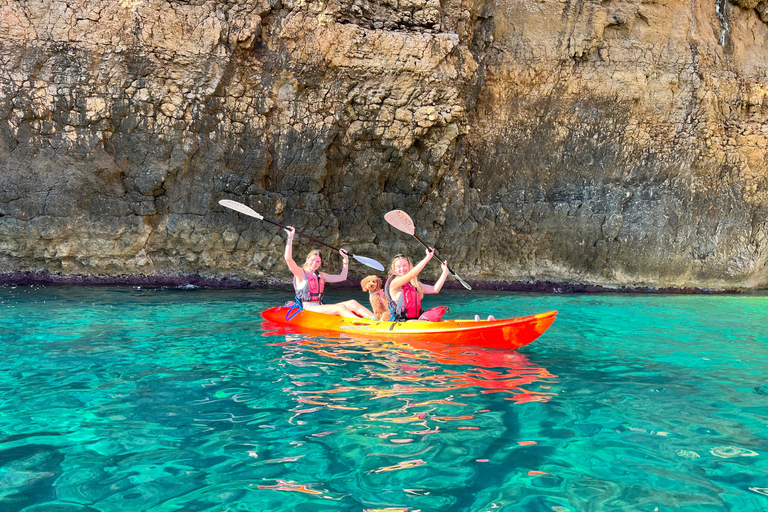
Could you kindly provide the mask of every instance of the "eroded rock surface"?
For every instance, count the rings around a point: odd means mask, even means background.
[[[0,0],[0,272],[120,279],[188,275],[261,282],[287,279],[281,252],[285,238],[278,229],[220,207],[218,199],[235,199],[282,223],[386,263],[397,252],[421,255],[420,245],[383,222],[383,214],[396,207],[413,215],[419,236],[438,247],[465,279],[481,282],[549,282],[618,287],[738,289],[768,285],[768,125],[766,2],[615,2],[410,0],[360,1],[106,1]],[[352,266],[359,276],[369,273],[366,267]],[[329,256],[331,270],[340,262]]]

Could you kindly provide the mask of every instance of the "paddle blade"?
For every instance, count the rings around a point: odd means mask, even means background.
[[[385,271],[384,266],[378,261],[371,258],[356,255],[352,255],[353,259],[367,266],[380,271]]]
[[[249,216],[254,217],[261,220],[264,220],[262,216],[258,213],[249,207],[241,203],[234,201],[224,199],[226,200],[220,200],[219,203],[221,205],[239,212]]]
[[[387,213],[384,217],[387,222],[398,230],[405,232],[411,235],[415,235],[415,226],[410,216],[402,210],[394,210]]]
[[[460,277],[455,272],[451,271],[455,278],[459,281],[462,286],[468,290],[472,290],[471,286]]]

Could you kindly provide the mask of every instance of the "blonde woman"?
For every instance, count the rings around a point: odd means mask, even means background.
[[[449,273],[447,262],[441,262],[442,273],[434,285],[421,284],[418,280],[419,274],[434,255],[435,250],[431,248],[426,250],[426,256],[414,266],[411,261],[405,254],[397,254],[390,264],[390,275],[385,285],[384,290],[388,300],[390,309],[393,313],[396,320],[419,319],[423,313],[421,305],[421,300],[425,294],[434,294],[439,293]]]
[[[341,273],[336,275],[331,275],[319,270],[322,263],[322,254],[317,250],[310,251],[302,267],[298,266],[292,258],[292,245],[295,234],[295,227],[289,226],[285,230],[288,235],[284,258],[293,275],[293,285],[296,292],[296,296],[303,308],[315,312],[351,318],[373,318],[375,314],[354,300],[351,300],[336,304],[326,304],[322,303],[325,282],[333,283],[341,282],[347,279],[349,260],[349,254],[342,249],[338,250],[343,259],[343,265]]]

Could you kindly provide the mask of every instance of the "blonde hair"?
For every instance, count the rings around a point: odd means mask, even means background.
[[[409,257],[403,254],[397,254],[393,259],[390,264],[389,275],[395,274],[395,264],[398,260],[403,259],[407,260],[409,264],[409,270],[413,268],[413,264]],[[420,282],[418,281],[418,277],[414,277],[409,283],[416,288],[420,298],[424,298],[424,292]]]
[[[315,255],[319,257],[321,259],[321,263],[322,265],[323,258],[322,254],[320,250],[312,250],[307,254],[303,268],[304,270],[308,270],[308,262],[311,257]]]

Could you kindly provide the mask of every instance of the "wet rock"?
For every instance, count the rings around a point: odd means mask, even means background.
[[[289,0],[44,2],[31,4],[7,0],[0,7],[0,272],[6,276],[46,276],[55,281],[89,280],[184,283],[268,283],[288,277],[282,258],[283,235],[279,229],[218,206],[223,197],[243,202],[269,218],[386,263],[397,251],[421,255],[421,246],[383,222],[383,214],[396,207],[413,215],[420,238],[437,246],[464,278],[486,286],[541,286],[563,289],[736,289],[768,285],[768,170],[766,166],[768,100],[763,83],[768,60],[758,35],[766,31],[764,2],[723,3],[710,11],[689,3],[522,2],[466,3],[436,0],[311,2]],[[333,253],[326,262],[332,270],[341,263]],[[369,270],[355,264],[351,270],[358,278]],[[437,265],[430,265],[424,279],[437,275]],[[312,246],[297,241],[296,255]]]

